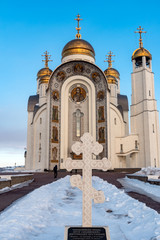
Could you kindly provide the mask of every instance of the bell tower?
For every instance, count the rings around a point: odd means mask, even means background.
[[[139,48],[134,51],[132,55],[133,70],[132,77],[132,86],[131,109],[131,133],[138,134],[139,138],[139,153],[134,156],[133,155],[134,159],[132,158],[134,166],[139,167],[149,167],[147,166],[156,167],[160,167],[160,156],[159,123],[159,115],[157,109],[157,105],[155,97],[154,88],[154,74],[152,71],[152,56],[148,50],[143,47],[142,37],[142,33],[146,33],[140,25],[136,32],[140,34],[139,43]]]

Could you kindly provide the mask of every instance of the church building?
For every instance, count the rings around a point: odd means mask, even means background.
[[[37,94],[29,97],[28,104],[27,148],[25,167],[28,170],[52,170],[56,164],[60,170],[65,168],[65,161],[69,156],[73,159],[82,159],[82,155],[77,155],[71,150],[71,146],[77,141],[80,141],[80,137],[86,132],[90,133],[96,141],[103,145],[103,152],[99,154],[98,159],[106,157],[111,161],[112,169],[119,168],[138,168],[150,166],[155,167],[160,167],[160,147],[159,114],[157,109],[154,91],[154,75],[152,71],[152,56],[148,50],[143,48],[142,37],[143,30],[140,26],[137,31],[140,35],[139,44],[139,48],[134,51],[132,57],[133,70],[132,77],[132,93],[130,113],[130,132],[129,129],[129,118],[128,113],[129,109],[127,96],[121,94],[120,89],[120,75],[118,71],[112,67],[112,52],[110,51],[107,56],[108,68],[104,71],[95,64],[95,52],[90,43],[81,38],[79,23],[81,15],[77,15],[77,19],[78,24],[77,29],[76,39],[69,41],[64,47],[62,51],[62,63],[52,71],[48,66],[48,62],[51,61],[47,51],[44,53],[45,61],[45,67],[39,70],[37,74]]]

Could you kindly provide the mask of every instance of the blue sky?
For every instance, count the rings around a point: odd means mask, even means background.
[[[138,46],[139,35],[134,33],[139,26],[143,27],[148,33],[143,35],[143,39],[144,47],[148,49],[151,53],[153,58],[152,63],[152,69],[155,74],[155,94],[159,111],[160,107],[160,86],[159,81],[160,69],[159,65],[160,59],[160,49],[159,45],[160,33],[160,17],[159,13],[160,5],[159,1],[116,1],[48,1],[50,0],[43,1],[39,0],[17,1],[5,0],[7,1],[0,1],[0,69],[1,73],[0,80],[1,84],[0,105],[0,167],[8,165],[20,164],[24,163],[23,153],[26,146],[27,130],[27,102],[30,95],[36,94],[36,73],[44,66],[41,55],[47,50],[52,56],[53,62],[49,62],[49,66],[53,71],[61,62],[61,53],[64,46],[67,42],[75,38],[76,31],[75,29],[76,23],[74,20],[79,12],[83,20],[80,24],[82,28],[81,32],[82,38],[90,42],[95,49],[96,57],[96,64],[105,71],[108,64],[104,62],[105,56],[110,50],[115,54],[113,66],[120,72],[121,94],[127,95],[130,104],[131,96],[131,78],[132,66],[131,57],[133,52]]]

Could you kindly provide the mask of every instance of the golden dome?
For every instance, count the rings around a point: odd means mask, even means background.
[[[152,56],[148,50],[142,47],[141,47],[137,49],[133,52],[132,56],[132,60],[137,59],[135,58],[145,56],[148,57],[150,59],[152,59]]]
[[[94,58],[95,58],[95,52],[92,46],[91,45],[91,44],[84,40],[80,39],[76,39],[72,40],[65,45],[62,51],[62,58],[63,58],[69,55],[77,54],[81,54],[90,56]]]
[[[106,78],[108,76],[112,76],[116,78],[119,78],[120,76],[119,72],[115,69],[113,68],[108,68],[104,71]]]
[[[116,77],[112,76],[108,75],[110,76],[106,76],[107,80],[107,83],[110,84],[117,84],[117,82]]]
[[[41,79],[39,80],[40,84],[43,83],[48,83],[50,78],[50,75],[45,75],[39,78]]]
[[[43,76],[48,75],[50,76],[52,72],[52,70],[47,67],[45,68],[40,69],[38,73],[37,74],[37,78],[39,78]]]

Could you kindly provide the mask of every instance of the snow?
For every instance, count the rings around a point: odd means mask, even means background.
[[[33,183],[33,179],[31,180],[25,181],[25,182],[13,185],[11,187],[7,187],[0,189],[0,194],[11,191],[18,188],[23,188],[21,187],[28,186],[32,181]],[[4,178],[3,181],[5,181]],[[6,180],[7,182],[7,179]]]
[[[136,192],[147,196],[160,203],[160,186],[158,185],[151,185],[150,183],[146,183],[135,179],[130,179],[126,177],[123,179],[118,179],[118,180],[125,189],[125,190],[129,192],[130,191]]]
[[[11,180],[11,176],[13,175],[0,175],[0,178],[2,181],[6,179],[7,180]]]
[[[46,239],[51,240],[60,240],[64,239],[64,227],[67,225],[72,225],[76,226],[82,224],[82,194],[80,190],[76,188],[72,188],[70,184],[70,176],[66,176],[66,177],[50,184],[40,187],[14,203],[8,208],[0,214],[0,240],[42,240]],[[149,208],[144,204],[130,197],[123,191],[118,189],[113,185],[97,177],[93,177],[93,186],[98,190],[103,190],[107,200],[102,204],[93,204],[92,214],[93,226],[109,226],[110,235],[112,240],[160,240],[160,215],[155,211]]]
[[[149,175],[154,175],[160,177],[160,168],[155,168],[157,167],[153,168],[155,167],[146,167],[148,168],[143,168],[139,171],[134,174],[141,175],[146,175],[144,176]]]
[[[15,175],[0,175],[0,178],[3,182],[3,179],[11,180],[11,177],[19,177],[28,176],[32,176],[32,174],[17,174]]]

